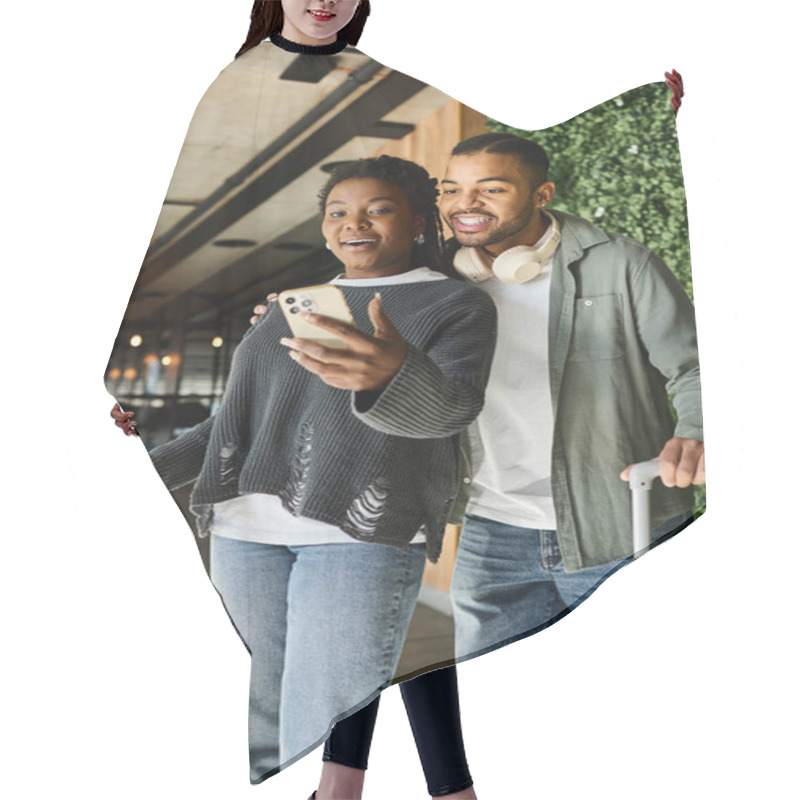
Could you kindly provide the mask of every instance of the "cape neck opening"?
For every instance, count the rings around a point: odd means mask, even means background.
[[[343,38],[338,38],[335,42],[325,45],[307,45],[301,44],[288,40],[278,33],[271,35],[269,40],[276,46],[286,51],[300,54],[317,55],[328,55],[338,53],[347,48],[347,41]]]

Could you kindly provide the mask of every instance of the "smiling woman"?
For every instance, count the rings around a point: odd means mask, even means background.
[[[424,218],[413,214],[410,203],[395,186],[376,179],[344,181],[336,187],[328,201],[322,229],[328,246],[345,265],[345,276],[350,279],[360,275],[378,277],[394,274],[400,264],[410,264],[413,237],[421,236],[424,228]]]
[[[320,741],[333,721],[388,685],[393,678],[420,585],[425,556],[438,560],[447,517],[462,480],[459,435],[480,411],[494,347],[495,311],[491,300],[478,289],[425,267],[413,268],[412,252],[426,241],[432,254],[442,246],[436,208],[437,184],[421,166],[386,155],[338,168],[322,193],[325,236],[345,267],[345,276],[335,279],[353,315],[354,326],[309,314],[309,321],[336,335],[345,346],[334,348],[290,336],[284,317],[269,312],[246,334],[235,355],[226,391],[216,415],[149,452],[154,465],[170,490],[194,482],[190,504],[201,535],[211,534],[210,576],[252,657],[250,704],[251,781],[260,782]]]
[[[320,194],[325,238],[346,272],[334,280],[351,311],[354,325],[311,314],[307,320],[337,337],[344,346],[334,347],[292,337],[282,314],[270,311],[247,333],[235,353],[225,393],[215,415],[150,451],[151,460],[168,489],[194,484],[190,502],[201,536],[210,536],[210,575],[232,621],[252,656],[249,714],[251,782],[260,783],[324,738],[333,721],[379,693],[394,677],[420,585],[425,559],[438,560],[449,512],[464,478],[460,435],[480,411],[494,348],[496,315],[493,303],[481,290],[429,268],[441,264],[442,231],[437,210],[438,184],[423,167],[388,155],[339,165]]]
[[[435,181],[419,165],[383,156],[377,159],[356,161],[337,168],[319,195],[323,221],[322,230],[328,247],[345,266],[346,278],[389,275],[404,263],[406,269],[425,266],[454,274],[451,268],[444,266],[439,243],[442,237],[441,221],[434,204],[438,191]]]
[[[285,38],[303,44],[329,44],[335,41],[340,30],[351,21],[359,4],[359,0],[282,0],[284,23],[282,34]]]
[[[255,0],[251,14],[251,24],[245,42],[237,53],[237,58],[266,39],[278,34],[286,40],[300,45],[321,46],[335,43],[339,38],[351,45],[357,44],[370,10],[369,0]]]

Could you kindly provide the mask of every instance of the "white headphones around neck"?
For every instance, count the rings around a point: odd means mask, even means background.
[[[534,246],[522,245],[508,249],[494,258],[482,247],[461,247],[454,256],[454,266],[461,275],[474,282],[480,282],[494,276],[506,284],[517,284],[531,281],[539,275],[545,264],[552,256],[560,243],[560,227],[556,218],[547,211],[543,211],[550,221],[547,231]]]

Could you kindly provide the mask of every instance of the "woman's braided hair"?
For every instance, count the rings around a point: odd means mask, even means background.
[[[381,180],[398,186],[409,199],[413,213],[423,216],[425,222],[424,243],[412,249],[412,268],[423,266],[449,274],[453,274],[452,267],[448,267],[443,254],[443,230],[437,204],[439,194],[438,183],[423,167],[411,161],[386,155],[374,158],[366,158],[341,164],[335,168],[328,181],[318,195],[321,211],[324,215],[328,197],[335,186],[347,180],[365,178]]]
[[[251,24],[245,41],[237,53],[236,59],[259,44],[265,39],[281,32],[283,28],[284,18],[282,6],[280,0],[255,0],[251,13]],[[361,0],[352,19],[339,33],[339,38],[344,38],[350,46],[355,46],[358,42],[370,11],[369,0]]]

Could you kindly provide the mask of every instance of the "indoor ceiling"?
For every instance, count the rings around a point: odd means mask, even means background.
[[[327,280],[336,267],[321,238],[317,194],[327,179],[325,166],[376,154],[386,143],[403,138],[422,120],[450,101],[449,97],[404,74],[393,71],[350,48],[334,56],[306,59],[264,43],[227,66],[205,94],[192,120],[156,228],[123,322],[123,329],[132,325],[141,329],[162,323],[180,303],[188,323],[202,325],[205,319],[217,319],[221,313],[243,314],[270,291]]]

